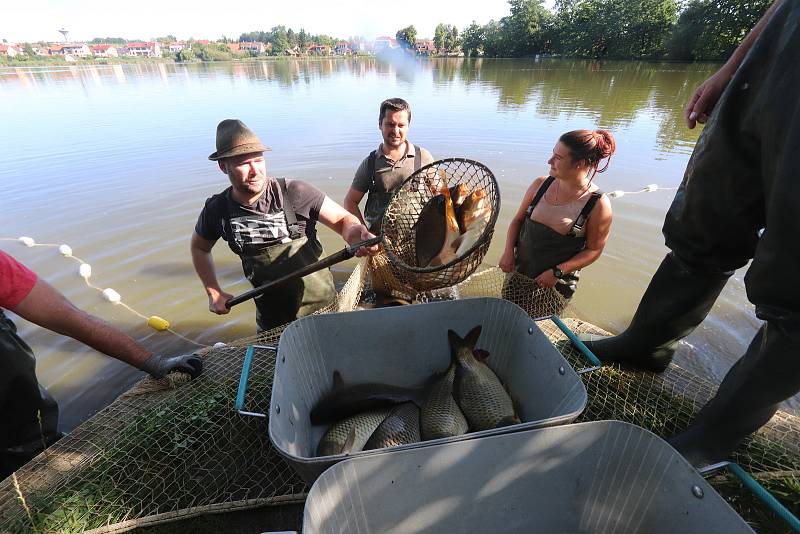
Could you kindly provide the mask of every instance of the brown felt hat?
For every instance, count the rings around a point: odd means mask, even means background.
[[[268,151],[272,149],[262,144],[261,140],[241,121],[236,119],[225,119],[218,124],[216,134],[216,151],[207,157],[208,159],[214,161],[225,158],[245,154]]]

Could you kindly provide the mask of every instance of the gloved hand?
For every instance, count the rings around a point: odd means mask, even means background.
[[[202,370],[202,360],[197,354],[189,354],[169,357],[155,354],[141,364],[140,369],[148,373],[154,378],[158,379],[162,378],[172,371],[177,371],[190,374],[193,379],[201,374]]]

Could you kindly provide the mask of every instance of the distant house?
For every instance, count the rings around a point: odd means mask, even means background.
[[[353,53],[349,43],[345,42],[341,42],[335,45],[335,53],[338,55],[349,55]]]
[[[195,42],[201,45],[205,46],[210,44],[210,41],[208,40],[196,40]]]
[[[36,45],[31,47],[35,55],[40,56],[45,56],[49,55],[49,51],[47,47],[43,46]]]
[[[6,55],[9,57],[14,57],[21,53],[21,49],[17,48],[17,46],[13,45],[0,44],[0,55]]]
[[[373,49],[376,53],[388,49],[394,49],[399,47],[397,40],[391,37],[386,36],[382,36],[375,39],[373,43]]]
[[[226,45],[230,51],[232,53],[236,53],[240,52],[240,43],[226,43]]]
[[[161,47],[159,42],[132,42],[126,44],[127,51],[126,55],[133,57],[161,57]]]
[[[331,47],[327,45],[315,45],[308,46],[307,53],[310,55],[331,55]]]
[[[267,48],[264,42],[239,42],[239,49],[244,52],[244,51],[251,52],[257,54],[262,54],[266,52]]]
[[[430,39],[418,39],[415,44],[415,48],[417,53],[421,55],[428,55],[435,54],[437,50],[434,41]]]
[[[90,47],[91,52],[94,57],[118,57],[118,51],[116,46],[108,44],[98,44]]]
[[[294,46],[296,47],[289,48],[285,50],[285,53],[290,56],[298,56],[301,54],[300,50],[298,46]]]
[[[84,43],[70,43],[62,45],[61,54],[66,56],[68,55],[77,58],[88,57],[92,55],[90,48]]]
[[[177,53],[190,46],[186,42],[182,41],[176,41],[168,43],[168,49],[170,53]]]

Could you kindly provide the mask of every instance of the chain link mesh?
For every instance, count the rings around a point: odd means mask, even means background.
[[[267,434],[267,420],[241,416],[233,409],[246,346],[253,344],[277,344],[282,327],[211,350],[204,355],[204,374],[192,382],[145,379],[17,472],[18,491],[11,477],[0,483],[0,532],[118,532],[202,514],[304,500],[308,488],[270,444]],[[686,428],[696,411],[714,394],[715,386],[672,364],[662,375],[629,371],[611,365],[580,375],[588,391],[589,403],[578,421],[616,419],[636,424],[666,438]],[[800,500],[800,419],[780,411],[766,426],[743,443],[733,458],[796,513]],[[455,287],[401,296],[415,302],[483,296],[502,297],[520,305],[534,318],[565,310],[566,301],[555,291],[538,289],[530,279],[493,268],[474,274]],[[758,532],[787,532],[786,527],[728,476],[718,475],[709,481]],[[271,350],[256,349],[244,409],[268,414],[275,360]],[[347,311],[364,305],[362,297],[371,285],[366,261],[359,263],[336,301],[323,312]],[[538,324],[576,370],[589,365],[552,322],[543,318]],[[606,334],[594,325],[575,319],[564,319],[573,332]]]

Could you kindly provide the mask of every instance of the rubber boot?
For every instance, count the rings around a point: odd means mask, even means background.
[[[691,333],[706,317],[732,272],[718,273],[701,272],[691,270],[671,252],[666,256],[653,276],[647,289],[628,328],[619,335],[601,338],[585,337],[585,344],[601,361],[622,363],[644,370],[662,372],[669,365],[679,340]]]
[[[727,459],[744,438],[768,422],[777,410],[780,403],[800,391],[800,339],[795,331],[794,336],[786,328],[773,323],[765,323],[752,341],[746,352],[726,374],[716,394],[699,412],[686,431],[672,438],[668,441],[693,464],[697,466],[715,463]]]

